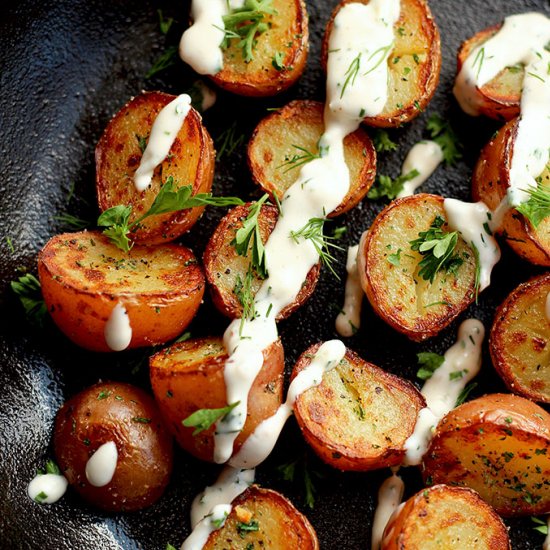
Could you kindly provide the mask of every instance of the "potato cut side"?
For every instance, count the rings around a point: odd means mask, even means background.
[[[244,282],[251,262],[252,252],[250,247],[247,257],[237,254],[235,247],[230,243],[234,240],[237,231],[241,228],[249,212],[250,203],[233,209],[222,219],[209,241],[203,257],[207,279],[214,303],[223,314],[231,318],[242,318],[243,307],[239,297],[239,290]],[[315,289],[320,273],[320,263],[312,267],[299,293],[293,302],[283,309],[277,318],[283,319],[289,316],[309,298]],[[278,207],[263,204],[258,220],[262,241],[266,243],[278,219]],[[254,296],[264,282],[253,270],[251,285],[251,292]]]
[[[175,189],[188,185],[192,185],[193,195],[210,192],[213,180],[215,153],[212,141],[198,112],[191,108],[166,158],[155,170],[150,187],[141,193],[135,189],[134,175],[141,162],[142,153],[154,122],[160,111],[176,97],[162,92],[147,92],[136,97],[120,110],[108,124],[96,148],[96,184],[99,207],[102,211],[117,205],[132,205],[132,222],[149,209],[163,184],[172,176]],[[204,206],[190,209],[152,216],[143,221],[131,237],[136,243],[155,244],[173,240],[189,230],[204,211]]]
[[[474,490],[502,516],[513,516],[550,513],[550,416],[545,410],[528,400],[511,394],[493,394],[482,397],[459,406],[442,419],[436,429],[435,435],[424,458],[423,473],[426,483],[442,483],[469,487]]]
[[[410,382],[385,372],[348,349],[342,362],[324,375],[321,384],[302,393],[296,401],[294,410],[297,421],[306,440],[323,460],[332,466],[344,470],[367,470],[400,464],[404,456],[403,445],[414,429],[418,412],[426,405],[423,398]],[[320,346],[316,344],[303,353],[294,367],[292,378],[308,366]]]
[[[252,549],[289,550],[317,550],[319,546],[315,531],[305,516],[298,511],[289,500],[277,492],[253,485],[233,501],[231,511],[222,528],[213,532],[209,537],[203,550],[248,550]]]
[[[202,300],[205,285],[203,272],[191,250],[180,245],[168,244],[154,248],[136,245],[127,254],[112,244],[101,232],[85,231],[77,233],[67,233],[52,237],[40,253],[38,260],[38,272],[46,305],[55,323],[76,344],[94,351],[110,351],[104,336],[105,326],[115,306],[120,303],[126,308],[132,330],[132,337],[129,348],[154,345],[166,342],[178,336],[192,320]]]
[[[374,117],[367,117],[363,120],[368,125],[378,127],[397,127],[417,117],[427,106],[434,94],[438,84],[441,64],[441,52],[439,32],[426,0],[402,0],[400,4],[400,17],[394,27],[394,48],[388,59],[388,99],[382,112]],[[322,58],[323,65],[326,69],[329,48],[329,39],[335,17],[342,6],[355,0],[344,0],[335,9],[329,22],[323,41]],[[368,4],[369,0],[359,0],[364,4]]]
[[[499,120],[509,120],[516,117],[520,114],[520,102],[525,70],[522,64],[511,67],[506,67],[495,77],[483,86],[477,89],[479,104],[479,112],[484,115]],[[461,44],[457,57],[457,74],[472,51],[484,43],[498,32],[503,24],[499,24],[481,31]]]
[[[211,78],[221,88],[240,95],[260,97],[274,95],[287,89],[297,81],[304,71],[309,47],[308,17],[304,0],[273,0],[271,5],[278,12],[273,15],[266,15],[264,21],[269,25],[269,29],[256,37],[255,46],[252,51],[253,59],[248,63],[243,57],[243,51],[238,45],[240,39],[233,39],[223,55],[224,68]]]
[[[380,550],[463,550],[467,549],[486,550],[502,550],[511,549],[507,528],[494,510],[481,499],[477,493],[469,489],[444,485],[437,485],[421,491],[406,501],[403,506],[396,511],[388,523],[384,535]]]
[[[496,135],[483,149],[474,171],[472,185],[472,193],[475,200],[483,200],[491,210],[495,210],[506,196],[510,183],[510,173],[514,144],[517,134],[518,118],[510,121],[498,131]],[[550,266],[550,216],[546,217],[536,228],[519,212],[512,207],[505,213],[499,231],[513,250],[520,256],[532,263],[544,266]],[[540,182],[544,188],[550,190],[550,166],[547,166],[540,177]]]
[[[428,194],[418,194],[406,198],[395,200],[379,214],[366,234],[362,238],[358,255],[358,267],[362,286],[375,312],[392,327],[415,341],[421,341],[436,334],[451,323],[474,299],[476,262],[473,250],[459,237],[455,252],[463,261],[454,274],[441,270],[436,274],[433,283],[419,276],[419,263],[422,258],[419,252],[412,250],[410,242],[419,237],[419,233],[427,231],[437,215],[446,220],[442,197]],[[451,231],[445,224],[442,230]]]
[[[323,103],[301,100],[296,100],[262,120],[255,130],[248,146],[248,163],[254,180],[264,191],[280,200],[288,188],[295,183],[302,165],[319,154],[318,142],[324,130],[323,119]],[[359,203],[373,184],[376,171],[376,153],[372,142],[364,130],[359,129],[346,137],[344,141],[346,163],[350,171],[350,189],[343,201],[328,217],[335,217],[351,209]]]
[[[497,311],[490,338],[490,350],[493,363],[511,391],[535,400],[550,403],[550,322],[546,316],[546,307],[547,297],[550,292],[550,273],[546,273],[520,285],[510,294]]]
[[[173,433],[181,447],[200,459],[212,461],[214,445],[213,437],[215,425],[193,437],[194,428],[183,427],[182,421],[199,409],[208,409],[221,408],[227,406],[226,389],[224,378],[224,365],[228,356],[221,338],[205,338],[190,340],[176,344],[150,357],[150,378],[156,400],[169,428]],[[238,451],[242,444],[261,422],[275,413],[282,400],[284,357],[283,349],[280,339],[265,350],[263,367],[254,382],[248,397],[248,415],[244,428],[235,441],[234,452]]]

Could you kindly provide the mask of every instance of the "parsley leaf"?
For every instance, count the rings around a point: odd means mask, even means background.
[[[534,228],[538,227],[542,221],[550,216],[550,188],[543,186],[539,177],[537,180],[537,189],[530,188],[525,191],[529,194],[529,199],[515,208],[515,209],[526,217]]]
[[[250,263],[248,269],[243,281],[239,275],[237,275],[233,291],[243,309],[241,317],[240,333],[242,334],[242,328],[243,330],[245,320],[253,319],[255,316],[255,306],[254,295],[252,291],[252,283],[254,277],[251,264]]]
[[[531,520],[535,525],[536,523],[536,527],[533,527],[534,530],[542,534],[543,535],[548,535],[548,523],[537,517],[532,516]]]
[[[433,141],[439,144],[442,150],[445,163],[447,166],[454,165],[462,156],[462,145],[453,129],[448,122],[443,120],[441,116],[437,114],[433,114],[428,120],[427,124],[427,128]]]
[[[403,189],[405,183],[413,179],[419,175],[418,171],[415,169],[406,174],[398,176],[395,180],[392,180],[390,176],[382,175],[378,176],[376,184],[368,191],[368,198],[376,200],[385,197],[391,200],[395,198]]]
[[[253,519],[248,522],[240,522],[240,521],[236,523],[236,527],[237,531],[241,538],[244,538],[248,532],[254,532],[259,531],[259,524],[257,520]]]
[[[377,152],[386,152],[398,149],[398,144],[391,140],[387,131],[383,129],[378,129],[373,133],[372,137],[375,148]]]
[[[393,265],[395,266],[399,266],[400,264],[402,248],[399,248],[396,253],[390,254],[387,258],[388,262]]]
[[[25,311],[27,319],[38,326],[42,326],[47,312],[47,308],[42,295],[40,282],[33,274],[26,274],[11,282],[10,285],[12,290],[18,297]]]
[[[199,409],[182,421],[182,424],[186,427],[194,427],[195,429],[192,435],[195,436],[203,431],[208,429],[217,421],[221,418],[225,418],[241,401],[238,401],[223,408],[213,409]]]
[[[430,352],[421,352],[417,354],[418,365],[419,363],[420,367],[417,373],[417,377],[422,380],[427,380],[432,377],[433,373],[443,364],[444,360],[444,356],[436,353]]]

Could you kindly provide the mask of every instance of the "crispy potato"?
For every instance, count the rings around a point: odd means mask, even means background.
[[[422,257],[419,252],[411,250],[410,242],[418,237],[419,232],[427,231],[437,215],[446,218],[442,197],[428,194],[418,194],[393,201],[379,214],[361,241],[358,254],[358,268],[362,286],[375,312],[392,327],[415,341],[421,341],[436,334],[451,323],[474,299],[476,266],[474,252],[460,237],[455,252],[463,259],[463,263],[456,271],[456,275],[442,271],[437,273],[432,284],[420,277],[418,264]]]
[[[165,427],[153,399],[142,390],[129,384],[113,382],[105,382],[89,387],[68,400],[57,414],[53,439],[56,457],[62,472],[78,493],[88,501],[103,509],[117,512],[138,510],[149,506],[161,496],[169,480],[172,469],[173,456],[172,439]],[[87,462],[100,446],[108,442],[115,442],[118,458],[113,478],[107,485],[100,487],[90,485],[85,472]]]
[[[242,318],[243,307],[235,292],[236,285],[239,281],[244,282],[250,264],[251,249],[246,257],[238,255],[234,247],[230,243],[235,237],[236,231],[241,228],[249,210],[250,203],[233,209],[223,218],[209,240],[203,258],[207,280],[209,284],[214,304],[225,315],[231,318]],[[312,267],[300,291],[295,300],[281,311],[277,319],[283,319],[289,316],[309,298],[315,289],[320,273],[320,262]],[[261,237],[264,244],[273,230],[278,218],[278,207],[263,204],[261,208],[261,212],[258,218]],[[251,285],[252,294],[255,295],[261,286],[263,281],[254,272]]]
[[[482,87],[477,89],[479,103],[478,107],[480,114],[499,120],[509,120],[519,115],[521,92],[523,86],[524,68],[521,64],[513,67],[508,67],[503,70],[494,78]],[[483,30],[477,33],[472,37],[462,43],[457,55],[457,74],[461,69],[464,63],[474,49],[485,42],[500,30],[502,23]]]
[[[95,351],[111,351],[104,338],[105,326],[118,301],[126,308],[132,330],[132,337],[129,348],[148,346],[166,342],[178,336],[192,320],[201,302],[204,292],[204,275],[191,250],[180,245],[168,244],[157,247],[134,246],[129,253],[123,252],[108,240],[102,233],[94,231],[75,233],[67,233],[52,237],[40,253],[38,260],[38,272],[45,302],[54,321],[67,337],[80,346]]]
[[[191,108],[180,131],[171,148],[169,154],[155,171],[150,187],[141,193],[136,190],[133,178],[143,156],[139,141],[147,140],[156,117],[163,107],[173,100],[175,96],[160,92],[147,92],[136,97],[120,110],[108,124],[96,148],[96,186],[100,211],[120,204],[133,206],[130,221],[134,221],[149,209],[163,184],[172,175],[175,189],[192,184],[193,195],[210,191],[213,182],[215,153],[212,140],[202,122],[200,114]],[[151,216],[141,223],[131,236],[136,243],[155,244],[173,240],[189,230],[202,214],[204,207],[196,207],[176,212]]]
[[[381,127],[397,127],[415,118],[424,110],[432,98],[438,84],[441,64],[441,52],[439,32],[426,0],[401,0],[401,15],[394,27],[394,48],[388,59],[389,76],[388,81],[388,100],[382,112],[374,117],[365,117],[364,122],[370,126]],[[358,0],[343,0],[333,12],[325,33],[322,46],[322,63],[326,70],[329,46],[329,39],[335,17],[343,5]],[[360,0],[361,3],[368,4],[368,0]]]
[[[403,446],[406,440],[413,432],[418,412],[425,406],[425,400],[412,384],[365,361],[349,349],[340,364],[323,375],[323,383],[304,392],[297,398],[294,408],[296,419],[306,440],[323,461],[342,470],[367,470],[401,464],[405,453]],[[317,344],[309,348],[298,360],[292,374],[292,379],[308,365],[321,345]]]
[[[244,60],[242,50],[238,45],[239,39],[232,40],[230,46],[224,52],[223,57],[224,65],[223,69],[210,78],[221,88],[240,95],[259,97],[272,96],[287,89],[295,83],[304,71],[309,47],[308,17],[304,0],[273,0],[272,5],[277,11],[277,15],[267,15],[265,20],[271,28],[256,38],[257,43],[253,51],[253,59],[248,63]]]
[[[298,147],[318,155],[318,142],[323,132],[323,104],[315,101],[296,100],[291,102],[281,109],[264,118],[256,128],[248,145],[248,162],[254,181],[266,192],[281,199],[286,191],[297,179],[301,158],[305,154]],[[350,190],[342,202],[328,217],[334,217],[348,211],[359,203],[373,184],[376,171],[376,153],[372,142],[364,130],[358,129],[344,139],[346,163],[350,171]]]
[[[490,209],[495,210],[506,196],[510,181],[510,172],[513,150],[513,146],[517,133],[518,118],[507,123],[483,149],[474,171],[472,186],[472,193],[475,200],[482,200]],[[500,226],[499,231],[513,250],[519,255],[532,263],[545,266],[550,266],[550,216],[542,221],[537,228],[533,227],[529,221],[520,213],[512,208],[507,211]],[[541,181],[543,186],[550,189],[550,169],[548,165],[541,175]]]
[[[444,483],[472,488],[502,516],[513,516],[550,513],[550,416],[545,410],[528,400],[511,394],[492,394],[467,402],[447,414],[438,425],[423,463],[423,473],[426,483]]]
[[[479,550],[500,550],[511,549],[507,529],[500,517],[473,490],[460,487],[453,487],[445,485],[437,485],[421,491],[406,501],[403,506],[396,510],[386,526],[380,550],[434,550],[443,548],[447,550],[461,550],[472,548]]]
[[[550,323],[546,316],[546,305],[547,297],[550,292],[550,273],[546,273],[520,285],[510,294],[497,311],[490,338],[490,350],[493,364],[511,391],[537,401],[550,403]]]
[[[213,437],[215,425],[193,437],[194,428],[183,427],[182,421],[197,410],[219,408],[227,406],[224,376],[224,365],[228,356],[221,338],[205,338],[191,340],[176,344],[150,357],[150,373],[152,388],[159,407],[169,427],[182,447],[200,459],[212,461],[214,445]],[[253,384],[248,397],[247,422],[235,442],[233,452],[237,452],[247,438],[263,420],[274,414],[282,401],[284,353],[279,339],[264,351],[264,364]]]
[[[253,485],[233,501],[232,510],[221,529],[214,531],[209,537],[203,548],[205,550],[248,550],[252,548],[266,548],[272,550],[318,550],[319,546],[315,531],[305,516],[298,511],[286,498],[279,493]]]

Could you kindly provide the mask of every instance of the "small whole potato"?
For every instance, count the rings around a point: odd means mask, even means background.
[[[89,387],[68,400],[59,411],[56,418],[54,436],[54,447],[59,466],[69,482],[83,498],[100,508],[111,511],[132,511],[142,509],[154,503],[162,494],[168,482],[172,470],[173,454],[171,437],[165,427],[153,399],[140,389],[126,383],[106,382]],[[102,487],[93,486],[86,476],[86,464],[102,444],[115,442],[118,457],[112,479]]]

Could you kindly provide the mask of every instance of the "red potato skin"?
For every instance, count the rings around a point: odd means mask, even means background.
[[[55,423],[53,440],[57,461],[61,470],[73,488],[87,501],[104,510],[119,512],[140,510],[149,506],[159,499],[168,483],[172,470],[173,456],[172,439],[152,398],[139,388],[124,383],[106,382],[89,387],[67,401],[58,412]],[[86,463],[98,448],[109,441],[115,441],[118,454],[118,461],[114,475],[110,483],[103,487],[94,487],[88,481],[85,474]]]

